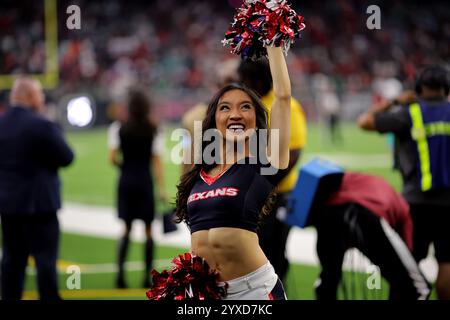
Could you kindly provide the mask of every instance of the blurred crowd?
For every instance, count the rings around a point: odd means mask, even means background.
[[[136,82],[149,88],[158,114],[165,120],[177,121],[188,108],[209,97],[216,81],[218,62],[234,58],[220,43],[233,17],[234,7],[240,4],[239,0],[208,1],[202,0],[190,1],[163,0],[143,1],[134,0],[70,1],[58,1],[58,24],[60,81],[58,87],[49,94],[55,101],[67,93],[86,92],[95,97],[98,106],[104,108],[120,102],[127,87]],[[395,79],[407,85],[412,83],[418,68],[427,63],[450,62],[450,12],[444,1],[413,1],[387,0],[381,1],[340,0],[323,2],[307,2],[293,1],[293,7],[306,18],[306,28],[301,38],[288,56],[294,92],[300,100],[310,120],[318,118],[317,96],[326,81],[343,106],[342,116],[353,117],[369,103],[380,79]],[[29,73],[41,73],[45,71],[44,18],[43,1],[7,1],[0,3],[0,74]],[[81,8],[81,30],[70,30],[66,27],[67,7],[75,3]],[[366,13],[367,6],[377,4],[381,10],[381,30],[369,30],[365,24],[370,14]]]

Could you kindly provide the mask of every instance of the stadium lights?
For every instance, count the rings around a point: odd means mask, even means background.
[[[93,105],[90,98],[86,96],[78,96],[80,97],[75,97],[69,100],[67,104],[67,120],[70,125],[76,127],[81,128],[86,127],[92,124],[94,119],[94,114]]]

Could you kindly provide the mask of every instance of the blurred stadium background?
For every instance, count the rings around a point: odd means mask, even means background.
[[[220,44],[239,0],[204,1],[200,0],[127,0],[90,1],[42,0],[1,0],[0,5],[0,108],[7,105],[8,91],[15,76],[19,74],[33,74],[42,81],[46,89],[47,115],[64,126],[70,143],[76,153],[76,163],[62,172],[64,209],[61,213],[63,232],[60,254],[60,287],[64,298],[83,299],[111,299],[116,298],[145,299],[145,291],[137,286],[143,268],[140,262],[142,230],[137,230],[129,258],[128,275],[132,289],[114,290],[116,242],[119,228],[114,209],[117,172],[107,162],[107,125],[113,121],[124,98],[127,87],[136,82],[147,87],[151,94],[155,114],[163,126],[166,138],[166,177],[170,195],[174,196],[180,169],[170,161],[170,149],[176,142],[170,140],[170,132],[177,127],[184,112],[194,105],[210,98],[217,75],[217,65],[222,61],[235,58]],[[321,2],[291,1],[293,5],[306,19],[307,28],[288,56],[294,95],[300,100],[307,116],[309,129],[308,144],[302,156],[302,163],[318,155],[348,168],[382,175],[400,191],[400,177],[392,168],[390,141],[387,137],[360,132],[354,124],[355,117],[376,100],[391,98],[404,88],[411,88],[418,68],[428,63],[450,63],[450,7],[445,1],[355,0],[338,0]],[[314,255],[314,230],[296,230],[289,240],[289,255],[293,258],[286,285],[289,299],[312,299],[314,282],[319,271]],[[319,97],[324,85],[339,99],[342,137],[340,143],[332,143],[325,126],[324,111]],[[157,220],[157,238],[156,267],[166,267],[175,255],[186,250],[186,238],[183,230],[171,235],[164,236]],[[82,290],[66,290],[67,269],[68,265],[80,265]],[[381,30],[369,30],[366,25],[368,5],[377,4],[381,10]],[[364,298],[366,273],[348,273],[346,280],[357,289],[353,297]],[[81,8],[81,30],[67,29],[67,7],[74,4]],[[33,264],[28,271],[25,299],[36,298]],[[381,290],[369,293],[369,298],[387,298],[387,287],[384,283]],[[428,261],[429,275],[433,277],[433,261]],[[348,264],[360,263],[353,255]],[[167,208],[158,205],[160,213]]]

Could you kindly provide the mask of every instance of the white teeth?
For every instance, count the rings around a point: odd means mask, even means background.
[[[241,124],[232,124],[228,126],[227,129],[231,134],[235,135],[239,135],[244,134],[245,130],[245,125]]]
[[[231,125],[227,128],[233,130],[244,129],[244,126],[240,124],[235,124]]]
[[[244,133],[245,132],[244,129],[240,128],[236,129],[229,128],[231,129],[227,129],[227,131],[228,131],[232,134],[234,134],[239,135]]]

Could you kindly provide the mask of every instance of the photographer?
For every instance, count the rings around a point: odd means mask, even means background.
[[[392,101],[374,106],[358,118],[358,124],[362,129],[382,133],[392,132],[395,136],[395,156],[403,181],[403,194],[410,206],[414,229],[413,240],[413,255],[418,262],[427,256],[429,245],[434,243],[435,253],[439,268],[436,284],[437,294],[440,299],[450,299],[450,234],[447,229],[450,223],[450,104],[448,100],[449,88],[449,72],[441,66],[432,66],[424,69],[417,79],[415,91],[406,91]]]

